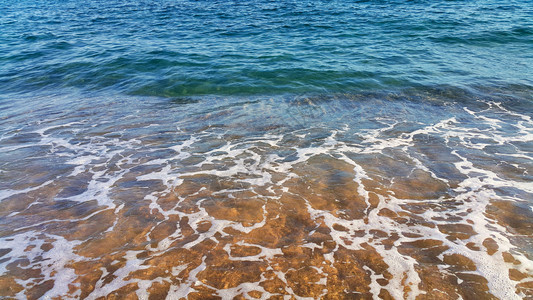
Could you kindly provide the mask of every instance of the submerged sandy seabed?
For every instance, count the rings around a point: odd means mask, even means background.
[[[511,111],[499,102],[481,102],[473,106],[459,105],[428,115],[434,104],[397,104],[405,110],[382,111],[380,103],[326,104],[307,99],[286,105],[312,118],[311,111],[317,112],[314,126],[284,126],[277,118],[277,105],[267,101],[228,106],[195,115],[172,126],[158,124],[153,119],[136,122],[114,121],[112,114],[106,122],[57,117],[4,131],[0,141],[2,188],[0,192],[0,298],[57,298],[198,299],[298,299],[302,298],[347,299],[510,299],[533,298],[533,210],[533,122],[527,114]]]

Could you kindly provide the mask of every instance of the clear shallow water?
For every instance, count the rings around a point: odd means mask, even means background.
[[[95,298],[104,297],[155,299],[256,298],[395,299],[517,299],[533,297],[533,207],[533,115],[531,77],[531,4],[516,1],[503,6],[492,2],[343,2],[223,3],[183,2],[141,3],[93,2],[83,5],[73,2],[32,2],[2,2],[0,60],[0,298]]]
[[[503,96],[500,89],[474,94],[442,89],[423,92],[342,94],[317,97],[205,97],[192,101],[110,95],[90,97],[74,94],[11,98],[15,108],[1,119],[0,145],[0,253],[1,295],[22,298],[52,297],[93,299],[104,296],[149,298],[264,298],[297,297],[328,298],[483,298],[518,299],[531,296],[532,259],[533,128],[531,100],[523,100],[524,93]],[[57,104],[71,103],[69,109]]]

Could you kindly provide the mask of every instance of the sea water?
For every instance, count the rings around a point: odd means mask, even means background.
[[[533,6],[527,1],[221,1],[6,1],[0,2],[0,298],[48,298],[240,299],[516,299],[533,298]]]

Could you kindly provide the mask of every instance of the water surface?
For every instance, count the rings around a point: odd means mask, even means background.
[[[305,1],[249,2],[185,1],[134,2],[102,1],[23,1],[2,1],[0,24],[0,297],[11,298],[228,299],[520,299],[533,297],[533,166],[532,7],[528,2],[464,1]]]

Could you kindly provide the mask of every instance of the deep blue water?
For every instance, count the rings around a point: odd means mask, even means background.
[[[8,0],[0,2],[0,89],[1,93],[52,90],[73,88],[85,91],[105,90],[133,95],[170,97],[204,95],[255,95],[266,94],[356,92],[362,90],[386,90],[406,87],[448,85],[459,87],[514,84],[532,86],[533,80],[533,6],[529,0],[505,1],[490,0],[474,1],[182,1],[19,1]]]

